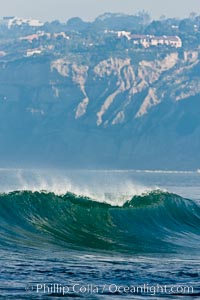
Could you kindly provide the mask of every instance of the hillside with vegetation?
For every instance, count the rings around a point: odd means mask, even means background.
[[[0,135],[1,139],[0,162],[1,166],[87,168],[174,169],[178,170],[199,168],[200,150],[200,17],[193,13],[184,20],[163,17],[153,22],[147,12],[143,11],[134,16],[108,13],[98,17],[92,22],[85,22],[79,18],[74,18],[64,23],[57,21],[45,23],[36,20],[7,17],[0,21]]]

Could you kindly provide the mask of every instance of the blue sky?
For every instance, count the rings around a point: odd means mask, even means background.
[[[189,15],[190,12],[195,12],[200,14],[200,5],[199,0],[167,0],[165,1],[159,0],[92,0],[0,0],[0,16],[13,15],[23,17],[31,17],[38,18],[42,20],[46,20],[59,19],[63,21],[75,16],[79,16],[86,20],[93,20],[96,16],[105,12],[121,12],[133,14],[140,10],[144,9],[149,11],[154,19],[159,17],[159,16],[164,14],[168,16],[183,17]]]

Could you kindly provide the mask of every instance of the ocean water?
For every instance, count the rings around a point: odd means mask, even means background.
[[[0,299],[7,299],[98,299],[167,299],[200,299],[200,174],[196,172],[125,171],[68,171],[0,169]]]

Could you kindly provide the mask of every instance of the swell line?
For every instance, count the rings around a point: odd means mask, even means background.
[[[53,245],[68,249],[75,248],[81,250],[90,248],[97,251],[108,250],[131,253],[142,252],[171,252],[195,250],[200,251],[200,235],[199,231],[200,221],[200,207],[192,201],[181,197],[177,195],[160,191],[155,191],[139,196],[134,196],[121,207],[95,201],[88,197],[85,197],[70,193],[60,196],[53,193],[22,191],[5,194],[0,194],[0,232],[1,244],[12,247],[15,245],[30,245],[33,247],[37,247]]]

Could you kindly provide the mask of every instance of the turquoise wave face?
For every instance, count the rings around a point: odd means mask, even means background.
[[[121,207],[114,206],[104,203],[96,202],[89,198],[69,193],[63,196],[59,196],[52,193],[38,192],[22,191],[0,195],[0,242],[2,246],[18,247],[22,246],[35,247],[49,247],[53,244],[66,249],[72,249],[84,250],[89,249],[97,251],[111,251],[133,253],[168,253],[200,250],[200,207],[192,201],[173,194],[156,191],[140,196],[135,196]]]

